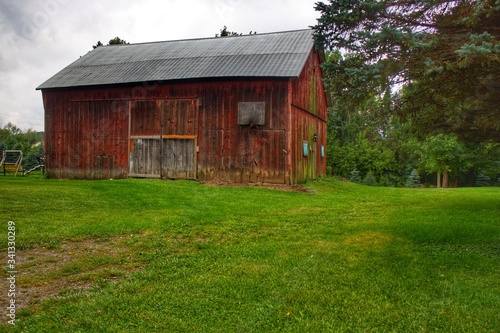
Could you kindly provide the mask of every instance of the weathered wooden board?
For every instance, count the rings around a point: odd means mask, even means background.
[[[197,99],[166,99],[164,103],[162,118],[162,124],[163,126],[162,135],[197,135],[196,122],[196,114]]]
[[[131,115],[130,134],[133,144],[130,155],[130,175],[136,177],[157,177],[191,179],[196,179],[195,149],[196,127],[196,109],[197,99],[167,99],[165,100],[145,100],[133,102],[131,109]],[[168,135],[170,139],[159,139]],[[185,136],[189,136],[192,140],[186,140]]]
[[[161,178],[161,141],[159,137],[155,139],[151,138],[145,139],[147,138],[141,139],[142,138],[133,139],[133,148],[130,154],[130,176],[137,177],[144,177]]]
[[[196,179],[195,150],[195,140],[191,139],[163,139],[163,152],[164,150],[162,161],[162,177],[174,179]]]
[[[162,100],[139,100],[134,102],[133,100],[130,111],[130,136],[161,136],[161,118]]]

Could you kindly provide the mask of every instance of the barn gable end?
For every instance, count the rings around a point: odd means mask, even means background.
[[[313,44],[311,30],[298,31],[248,36],[155,43],[108,47],[90,53],[61,71],[38,88],[42,90],[45,110],[46,156],[46,169],[50,177],[77,179],[98,179],[132,177],[155,177],[244,182],[299,183],[326,173],[326,97],[321,79],[320,58]],[[125,61],[124,67],[111,66],[106,75],[94,72],[108,66],[111,55],[117,64],[121,55],[131,61],[136,57],[141,60],[140,51],[148,55],[135,68]],[[179,70],[191,61],[199,62],[203,68]],[[203,53],[204,47],[211,47],[205,59],[190,56]],[[176,68],[162,68],[173,64],[181,64]],[[305,154],[304,142],[309,145]]]

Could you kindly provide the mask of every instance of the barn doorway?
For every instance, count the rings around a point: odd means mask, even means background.
[[[196,179],[196,138],[192,137],[172,136],[167,136],[163,138],[162,176],[163,178],[180,179]]]
[[[197,99],[169,99],[162,100],[134,101],[131,106],[130,115],[130,136],[129,175],[133,177],[168,178],[173,179],[197,179],[197,152],[196,119]]]

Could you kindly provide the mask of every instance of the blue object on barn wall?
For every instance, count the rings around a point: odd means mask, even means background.
[[[325,147],[322,145],[321,144],[320,153],[322,158],[326,157],[325,156]]]
[[[307,141],[303,141],[303,156],[307,157],[309,154],[309,150],[308,143]]]

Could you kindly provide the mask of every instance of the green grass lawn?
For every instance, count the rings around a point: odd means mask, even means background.
[[[16,327],[8,325],[6,316],[1,320],[0,331],[27,332],[440,332],[500,332],[500,188],[414,189],[366,187],[332,179],[307,183],[311,193],[252,187],[214,187],[187,181],[167,181],[138,179],[101,181],[65,181],[28,177],[0,177],[0,223],[5,236],[0,248],[7,267],[7,221],[16,222],[17,281],[20,308],[16,310]],[[7,306],[7,286],[2,286],[0,297],[2,308]]]

